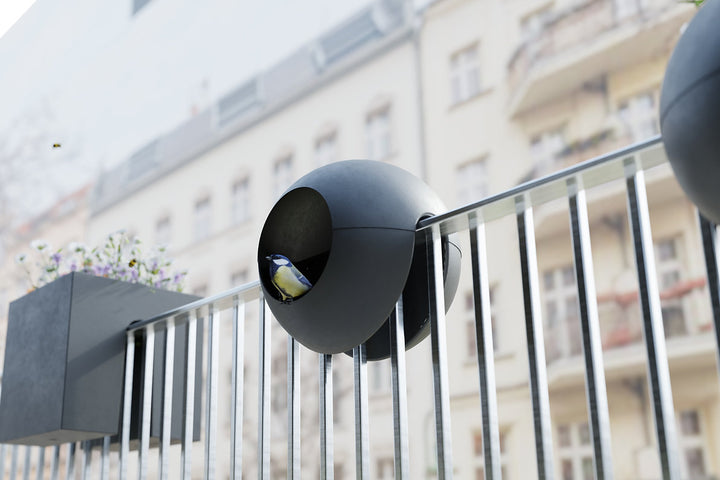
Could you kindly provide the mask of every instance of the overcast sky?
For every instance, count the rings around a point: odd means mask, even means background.
[[[19,137],[18,118],[43,116],[41,123],[51,131],[44,154],[66,186],[76,185],[82,180],[72,166],[80,162],[96,172],[99,166],[116,164],[149,141],[188,118],[192,105],[207,106],[215,99],[260,70],[265,69],[368,4],[370,0],[266,0],[261,2],[244,0],[152,0],[136,15],[132,15],[132,0],[36,0],[0,0],[0,32],[23,7],[32,6],[0,39],[0,138]],[[56,141],[62,144],[62,151],[49,147]]]

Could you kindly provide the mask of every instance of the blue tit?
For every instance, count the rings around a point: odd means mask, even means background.
[[[270,269],[270,277],[273,284],[277,289],[281,295],[284,303],[289,303],[307,293],[313,286],[302,273],[297,269],[287,257],[279,254],[273,254],[264,258],[269,261]]]

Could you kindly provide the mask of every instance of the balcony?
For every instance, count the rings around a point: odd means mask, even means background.
[[[508,73],[511,96],[509,112],[513,116],[574,90],[607,74],[667,54],[683,23],[689,19],[693,11],[672,1],[656,0],[618,18],[613,0],[589,0],[552,16],[543,26],[538,33],[521,44],[512,56],[508,66]]]
[[[482,468],[498,479],[501,471],[528,462],[526,448],[516,450],[511,464],[500,462],[501,440],[495,374],[485,225],[495,219],[511,219],[513,240],[503,243],[519,263],[520,279],[512,299],[519,311],[516,336],[525,336],[527,348],[522,354],[527,380],[517,397],[526,397],[527,432],[521,431],[521,441],[535,438],[537,478],[553,478],[554,464],[547,448],[553,437],[549,395],[562,359],[569,359],[573,373],[587,384],[587,422],[592,430],[590,455],[596,479],[611,469],[610,430],[606,383],[622,372],[648,373],[649,397],[657,437],[662,439],[655,448],[662,463],[681,458],[674,435],[673,393],[668,370],[680,364],[698,366],[687,359],[702,357],[705,370],[713,368],[718,349],[709,333],[720,335],[720,297],[715,226],[701,220],[706,274],[661,290],[655,277],[644,172],[667,162],[658,138],[594,159],[449,212],[422,220],[416,231],[428,244],[431,310],[428,362],[423,366],[432,390],[429,411],[418,412],[421,398],[408,402],[407,391],[416,386],[418,366],[405,361],[404,341],[395,334],[390,343],[390,413],[371,410],[368,399],[368,364],[363,344],[354,348],[352,356],[314,354],[277,327],[256,281],[132,324],[127,329],[126,365],[133,365],[137,355],[144,359],[140,381],[133,378],[133,368],[126,369],[121,436],[117,439],[106,438],[49,447],[0,446],[0,472],[15,480],[19,471],[37,478],[74,478],[78,469],[84,478],[260,478],[299,478],[302,469],[305,478],[333,479],[335,440],[350,438],[351,451],[343,451],[346,470],[355,467],[356,478],[369,479],[371,446],[369,428],[389,431],[376,465],[394,465],[395,478],[452,477],[455,466],[452,451],[450,381],[458,372],[447,367],[461,349],[449,343],[447,332],[465,325],[446,321],[445,308],[433,299],[444,299],[442,279],[435,277],[436,265],[442,265],[441,235],[456,233],[467,235],[470,246],[465,256],[471,282],[477,343],[477,361],[472,375],[480,384],[473,396],[483,414],[476,416],[485,458]],[[544,326],[537,260],[533,209],[555,200],[567,200],[578,308],[572,327],[574,341],[566,348],[554,340],[555,331]],[[612,293],[595,292],[585,191],[614,182],[625,189],[636,268],[637,291]],[[187,331],[182,372],[184,432],[180,443],[172,446],[169,427],[173,404],[173,354],[169,353],[178,327]],[[678,305],[690,311],[689,300],[710,303],[714,306],[696,324],[664,324],[663,307]],[[195,372],[198,368],[202,382],[202,435],[199,442],[193,441]],[[345,427],[338,427],[332,403],[340,401],[335,388],[349,388],[345,404],[355,405]],[[131,398],[138,392],[144,407],[136,423],[140,440],[131,446]],[[392,331],[402,331],[402,308],[392,316]],[[165,356],[154,351],[156,333],[165,337]],[[282,429],[270,428],[272,411],[281,415]],[[287,370],[280,369],[271,352],[281,350]],[[152,411],[154,393],[162,396],[162,413]],[[408,462],[411,447],[426,455],[417,455],[419,467]],[[151,424],[161,425],[159,438],[150,441]],[[156,363],[162,364],[163,379],[152,379]],[[631,355],[620,359],[610,353],[632,348]],[[343,387],[333,382],[334,373],[342,371]],[[312,365],[310,371],[301,367],[300,355]],[[196,342],[200,343],[201,359],[196,362]],[[310,403],[301,390],[315,393]],[[407,433],[424,424],[422,434]],[[568,355],[555,355],[555,344]],[[677,471],[665,478],[681,479]],[[165,387],[152,389],[155,380]],[[284,448],[272,449],[279,440]]]

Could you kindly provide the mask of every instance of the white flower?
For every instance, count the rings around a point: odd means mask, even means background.
[[[86,253],[88,248],[85,244],[78,242],[71,242],[67,247],[69,252],[74,253]]]
[[[18,264],[23,264],[27,258],[27,255],[25,254],[19,254],[15,256],[15,262]]]
[[[50,247],[49,245],[46,241],[38,239],[36,239],[31,242],[30,246],[34,249],[40,252],[46,249],[50,251]]]

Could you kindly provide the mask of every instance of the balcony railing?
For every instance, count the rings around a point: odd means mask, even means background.
[[[130,325],[128,332],[122,437],[117,445],[109,439],[45,448],[0,446],[0,472],[8,472],[12,480],[22,471],[22,478],[60,478],[59,472],[64,469],[64,478],[162,478],[238,478],[242,477],[300,479],[302,451],[319,461],[319,478],[334,478],[333,369],[337,356],[316,354],[318,386],[317,424],[318,445],[303,441],[306,425],[301,424],[301,388],[300,347],[294,339],[287,336],[286,455],[271,458],[271,316],[256,281],[178,308],[160,316]],[[586,190],[611,182],[625,183],[638,286],[638,309],[647,360],[647,373],[656,432],[656,443],[663,479],[680,480],[681,470],[659,289],[655,273],[644,172],[667,161],[659,138],[608,154],[419,223],[418,231],[427,237],[430,279],[432,381],[434,396],[436,478],[448,479],[453,477],[453,446],[451,433],[448,347],[442,276],[441,236],[462,231],[469,236],[477,347],[476,370],[482,416],[482,440],[484,479],[500,479],[502,469],[490,303],[485,225],[496,219],[514,218],[518,241],[532,417],[538,478],[555,478],[549,399],[549,392],[533,214],[533,209],[553,200],[567,199],[579,309],[576,328],[580,335],[595,479],[613,478],[610,427],[599,318],[591,252]],[[402,308],[397,308],[390,321],[394,478],[410,478],[409,445],[422,440],[408,435],[407,387]],[[363,344],[353,350],[354,453],[356,479],[371,479],[367,363]],[[716,227],[701,219],[715,338],[720,340],[720,305]],[[186,329],[184,385],[185,397],[183,412],[173,412],[172,390],[175,330]],[[164,364],[159,446],[151,449],[153,362]],[[203,371],[203,430],[201,442],[193,442],[195,369]],[[130,444],[130,400],[138,387],[144,407],[139,422],[139,444]],[[171,445],[170,418],[181,413],[185,427],[180,445]],[[229,379],[221,375],[219,350],[231,349]],[[140,382],[134,382],[132,367],[137,354],[145,360]],[[160,334],[165,338],[164,358],[154,354],[154,336]],[[204,361],[195,363],[197,341],[204,342]],[[250,432],[246,415],[253,408],[257,413]],[[135,350],[137,337],[145,338],[141,351]],[[257,404],[245,393],[257,392]],[[217,472],[220,464],[228,466],[228,472]]]

